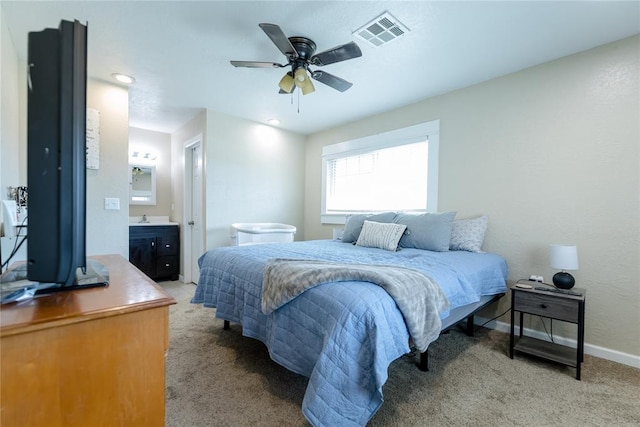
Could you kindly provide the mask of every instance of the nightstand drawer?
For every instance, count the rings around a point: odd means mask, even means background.
[[[536,293],[531,293],[522,291],[514,292],[514,310],[541,316],[570,322],[577,323],[579,319],[579,305],[580,301],[566,298],[562,298]]]

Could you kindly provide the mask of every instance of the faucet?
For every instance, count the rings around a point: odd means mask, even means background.
[[[149,223],[148,218],[147,220],[147,216],[148,215],[144,214],[142,215],[142,219],[138,222],[143,223]]]

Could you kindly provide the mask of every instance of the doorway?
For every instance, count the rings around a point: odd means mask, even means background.
[[[185,283],[198,283],[199,275],[198,259],[204,251],[205,243],[205,232],[203,198],[203,177],[204,173],[202,149],[202,135],[199,136],[185,143],[184,154],[185,164],[183,181],[184,185],[184,279]]]

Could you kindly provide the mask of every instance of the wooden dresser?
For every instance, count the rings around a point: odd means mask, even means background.
[[[107,287],[60,292],[0,307],[0,423],[2,427],[25,426],[165,426],[165,358],[169,343],[169,305],[174,304],[174,299],[120,255],[92,256],[108,268],[111,284]]]

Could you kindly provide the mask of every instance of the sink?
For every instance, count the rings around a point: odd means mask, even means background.
[[[129,216],[129,226],[155,226],[178,225],[178,223],[170,221],[168,216],[146,216],[147,222],[141,222],[144,218],[141,216]]]

